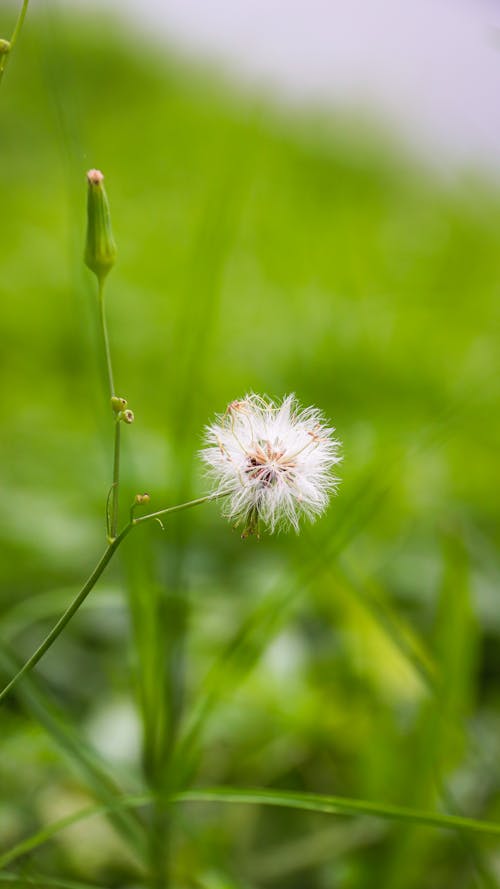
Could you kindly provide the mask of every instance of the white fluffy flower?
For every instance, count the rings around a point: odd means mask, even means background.
[[[304,515],[312,520],[324,511],[328,503],[330,493],[334,491],[338,482],[331,470],[340,461],[339,442],[333,437],[334,429],[328,426],[320,412],[313,408],[301,409],[294,395],[286,396],[280,404],[250,393],[242,401],[233,401],[214,423],[207,427],[205,439],[206,447],[200,452],[209,474],[216,484],[215,493],[226,495],[224,515],[243,527],[243,536],[258,532],[260,520],[272,533],[275,529],[291,526],[298,531],[300,517]]]

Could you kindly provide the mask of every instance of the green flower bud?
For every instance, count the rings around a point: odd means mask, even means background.
[[[8,40],[0,38],[0,56],[9,54],[11,48],[11,44]]]
[[[149,503],[150,501],[150,496],[147,492],[143,494],[136,494],[135,497],[134,504],[137,505],[144,505]]]
[[[103,183],[104,175],[98,170],[93,169],[87,172],[88,187],[87,204],[87,231],[85,252],[84,257],[86,265],[94,272],[101,283],[113,266],[115,262],[117,251],[112,231],[109,204]]]
[[[127,401],[124,397],[114,396],[111,399],[111,405],[114,413],[118,414],[122,412],[127,406]]]

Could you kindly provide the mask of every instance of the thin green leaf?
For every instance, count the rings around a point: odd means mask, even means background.
[[[383,490],[378,486],[363,480],[338,523],[335,533],[327,532],[322,543],[318,543],[317,556],[297,572],[294,582],[284,590],[279,587],[271,593],[250,612],[213,664],[204,680],[201,691],[191,711],[187,716],[177,743],[174,772],[188,781],[190,772],[190,758],[206,723],[221,701],[225,700],[242,682],[262,656],[272,638],[288,618],[292,608],[299,597],[327,563],[335,557],[361,530],[380,506]]]
[[[496,823],[389,804],[341,797],[277,790],[215,787],[183,791],[163,800],[165,806],[175,803],[198,802],[210,802],[273,806],[326,814],[370,816],[398,822],[410,822],[414,824],[452,830],[467,831],[500,837],[500,823]],[[0,868],[39,847],[66,828],[91,817],[121,810],[143,807],[159,801],[152,793],[136,796],[125,797],[112,806],[91,806],[63,818],[32,835],[0,856]]]
[[[54,889],[101,889],[97,884],[90,884],[77,881],[72,881],[49,878],[44,875],[34,874],[28,876],[12,873],[4,872],[0,874],[0,882],[11,884],[17,887],[26,887],[26,889],[32,889],[39,886],[48,887],[54,887]]]
[[[108,771],[97,751],[75,731],[70,723],[51,697],[44,689],[41,679],[32,675],[26,675],[23,682],[17,688],[15,693],[25,709],[43,728],[47,734],[67,757],[69,761],[82,777],[90,793],[96,796],[104,806],[109,805],[113,806],[114,801],[122,798],[123,792]],[[110,821],[129,847],[133,847],[140,858],[144,856],[145,838],[143,826],[131,813],[125,813],[109,808]],[[0,650],[0,667],[12,673],[17,669],[18,662],[7,650]]]
[[[342,797],[284,791],[243,789],[237,788],[210,788],[199,790],[187,791],[174,795],[173,801],[213,801],[274,806],[333,814],[367,815],[397,821],[408,821],[416,824],[448,829],[457,829],[500,836],[500,823],[488,822],[470,818],[448,815],[430,811],[414,809],[407,807]]]

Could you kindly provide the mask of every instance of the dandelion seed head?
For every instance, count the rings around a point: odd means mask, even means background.
[[[332,470],[341,459],[339,452],[340,443],[334,437],[334,428],[328,425],[320,411],[311,407],[302,410],[293,393],[278,403],[250,393],[244,399],[231,402],[223,413],[205,431],[205,446],[201,452],[201,457],[215,486],[215,493],[228,494],[224,499],[224,515],[244,530],[242,536],[258,535],[260,522],[271,532],[292,527],[298,532],[301,516],[313,520],[323,512],[339,482]]]

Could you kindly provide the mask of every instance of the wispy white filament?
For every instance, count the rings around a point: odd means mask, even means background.
[[[215,485],[215,492],[228,493],[224,501],[224,515],[238,525],[243,525],[243,536],[258,532],[260,522],[271,531],[291,527],[298,531],[301,515],[313,520],[325,510],[331,493],[337,488],[338,480],[333,473],[333,468],[340,460],[339,443],[334,436],[334,428],[329,426],[320,412],[314,408],[301,409],[294,395],[286,396],[280,404],[251,393],[240,401],[235,401],[206,429],[205,444],[201,456]]]

